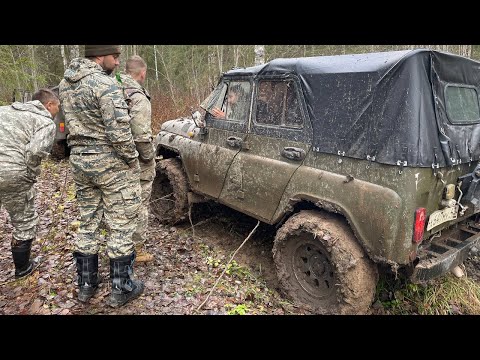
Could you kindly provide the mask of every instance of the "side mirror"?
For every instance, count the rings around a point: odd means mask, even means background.
[[[196,126],[200,128],[204,128],[206,124],[205,123],[204,119],[199,111],[198,110],[192,113],[192,118]]]

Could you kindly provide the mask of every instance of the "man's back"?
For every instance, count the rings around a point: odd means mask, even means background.
[[[25,171],[26,165],[26,144],[35,145],[30,143],[35,133],[43,128],[50,127],[55,132],[55,127],[51,115],[38,100],[25,103],[16,102],[9,106],[4,106],[0,107],[0,155],[1,173],[7,174],[13,171]],[[46,145],[40,144],[35,144],[43,148],[48,148],[54,140],[50,137],[39,139],[34,141],[45,142]]]
[[[104,73],[99,65],[85,58],[74,59],[66,71],[64,78],[60,83],[59,90],[66,122],[69,129],[68,143],[73,152],[96,153],[113,150],[113,144],[127,140],[129,133],[124,131],[128,127],[129,117],[127,111],[127,106],[115,81]]]
[[[131,128],[134,141],[141,142],[150,142],[152,137],[151,122],[151,110],[150,97],[147,91],[136,81],[129,75],[123,73],[121,76],[123,91],[124,89],[124,96],[128,99],[131,119]]]

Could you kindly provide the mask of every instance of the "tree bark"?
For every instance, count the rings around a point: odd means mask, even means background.
[[[64,45],[60,45],[61,54],[63,62],[64,68],[65,71],[66,69],[68,64],[67,61],[65,53],[65,47]]]
[[[10,51],[12,59],[12,60],[14,67],[14,72],[16,77],[17,85],[17,89],[21,89],[20,79],[18,75],[17,65],[15,59],[15,58],[12,47],[13,46],[15,45],[10,45],[12,46],[9,46]]]
[[[223,45],[217,45],[216,47],[217,53],[218,69],[220,74],[223,73]]]
[[[36,67],[37,67],[35,59],[35,52],[34,45],[29,45],[31,55],[32,67],[32,75],[33,85],[34,91],[37,91],[39,87],[38,88],[37,74]]]
[[[162,62],[162,64],[165,70],[165,74],[164,76],[168,83],[173,103],[174,103],[175,108],[177,108],[177,102],[175,96],[174,90],[174,86],[172,81],[169,75],[168,68],[164,59],[163,50],[162,46],[161,45],[159,55]]]
[[[258,65],[264,64],[265,62],[265,50],[264,45],[255,45],[254,49],[255,59],[255,66]]]
[[[158,82],[159,79],[158,74],[158,67],[157,56],[156,45],[153,45],[154,55],[155,67],[155,71],[156,81]]]
[[[79,45],[72,45],[71,50],[71,59],[80,57],[80,50]]]

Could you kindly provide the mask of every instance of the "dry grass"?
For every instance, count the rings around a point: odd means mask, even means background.
[[[169,94],[155,92],[151,93],[152,99],[152,128],[153,134],[157,134],[160,129],[160,127],[163,122],[184,116],[189,116],[191,107],[197,109],[199,104],[197,102],[194,98],[184,97],[176,98],[176,105]]]
[[[381,302],[386,313],[393,314],[447,315],[480,315],[480,284],[467,277],[457,278],[451,274],[447,275],[427,285],[419,285],[397,280],[394,284],[384,279],[384,283],[380,282],[377,291],[378,300]]]
[[[438,314],[442,315],[451,314],[461,314],[480,315],[480,285],[467,277],[457,278],[450,274],[443,278],[441,282],[435,286],[427,286],[422,301],[419,305],[420,314]]]

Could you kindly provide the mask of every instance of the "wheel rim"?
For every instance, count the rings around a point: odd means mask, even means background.
[[[293,253],[293,272],[298,282],[303,289],[312,296],[319,298],[327,298],[333,294],[335,282],[335,276],[331,262],[324,249],[317,244],[309,242],[299,246]]]

